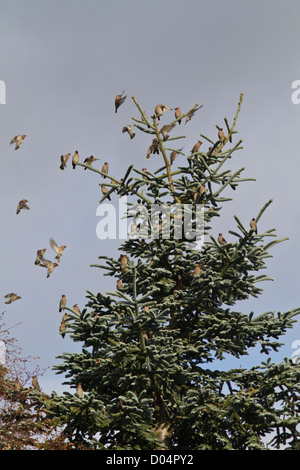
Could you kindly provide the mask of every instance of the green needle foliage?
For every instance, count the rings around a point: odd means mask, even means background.
[[[129,199],[128,210],[134,220],[134,207],[139,206],[149,215],[153,204],[168,204],[169,212],[174,205],[189,205],[194,218],[197,205],[204,210],[204,245],[187,249],[187,237],[177,238],[174,227],[176,217],[171,218],[170,236],[164,237],[163,224],[154,224],[156,235],[137,230],[138,238],[129,237],[119,248],[124,260],[99,255],[100,264],[92,265],[122,284],[106,293],[87,292],[87,304],[80,314],[66,305],[65,312],[68,316],[66,335],[83,345],[80,353],[66,353],[59,357],[63,362],[54,369],[66,375],[67,384],[74,388],[74,393],[66,392],[51,401],[51,412],[66,422],[65,435],[75,448],[143,450],[164,449],[197,450],[240,450],[257,449],[285,447],[299,449],[299,395],[300,367],[289,359],[277,365],[268,361],[249,369],[217,370],[213,362],[230,357],[238,358],[249,353],[249,349],[260,346],[262,353],[268,354],[281,348],[280,338],[294,323],[300,308],[283,313],[267,312],[258,316],[233,310],[237,301],[259,296],[262,292],[259,283],[269,278],[260,272],[265,268],[270,249],[279,242],[273,228],[263,233],[244,226],[239,217],[235,216],[234,229],[230,231],[233,241],[221,245],[211,227],[215,217],[220,217],[222,205],[231,199],[223,192],[226,188],[236,190],[241,182],[252,180],[241,176],[245,168],[233,172],[227,168],[229,162],[242,147],[242,140],[234,141],[237,133],[236,124],[243,98],[241,94],[232,126],[225,117],[225,138],[212,139],[200,134],[209,150],[182,152],[182,135],[174,136],[179,119],[169,122],[171,132],[166,136],[161,133],[162,123],[171,113],[148,116],[133,96],[139,117],[133,119],[135,130],[145,133],[150,145],[144,157],[158,161],[156,172],[144,171],[131,165],[121,180],[83,163],[77,165],[106,177],[101,183],[109,190],[101,199],[125,196]],[[182,123],[195,113],[202,113],[197,102],[192,109],[181,115]],[[271,202],[270,199],[255,217],[257,224]],[[174,151],[182,165],[175,169],[174,158]],[[83,392],[77,390],[79,383]]]

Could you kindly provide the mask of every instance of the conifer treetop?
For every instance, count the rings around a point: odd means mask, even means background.
[[[299,437],[295,422],[299,419],[299,367],[288,359],[277,365],[267,361],[248,369],[218,370],[214,361],[241,358],[259,347],[263,359],[282,345],[280,339],[288,329],[293,327],[300,309],[296,308],[286,312],[244,313],[233,308],[239,301],[262,295],[261,281],[271,280],[263,271],[273,247],[287,238],[277,239],[275,228],[263,229],[263,215],[273,200],[267,200],[256,215],[251,207],[244,209],[243,218],[236,214],[227,233],[215,233],[213,228],[215,217],[221,218],[223,205],[233,199],[227,193],[237,195],[239,184],[255,179],[241,176],[245,167],[233,172],[226,167],[242,147],[242,139],[236,139],[238,118],[243,98],[241,93],[233,120],[224,118],[224,128],[217,124],[212,138],[201,133],[188,153],[181,141],[187,137],[176,132],[185,120],[184,127],[202,111],[199,103],[172,120],[172,108],[162,105],[154,107],[154,113],[146,113],[133,95],[132,100],[140,115],[132,118],[134,129],[145,134],[146,145],[145,160],[156,159],[157,170],[151,171],[131,164],[121,178],[83,163],[76,164],[103,177],[99,185],[107,187],[99,202],[128,196],[128,213],[136,223],[132,225],[139,236],[127,238],[119,247],[120,254],[115,258],[107,253],[99,256],[99,263],[91,264],[112,280],[109,292],[87,292],[87,304],[79,313],[67,305],[63,308],[68,316],[66,332],[73,341],[83,344],[81,352],[63,354],[60,358],[63,362],[54,369],[63,374],[74,391],[56,399],[55,414],[68,420],[68,435],[74,444],[94,448],[149,450],[158,449],[264,449],[265,435],[276,430],[271,446],[284,444],[297,449]],[[173,205],[190,205],[193,217],[199,204],[203,207],[205,240],[203,246],[187,249],[185,232],[181,238],[175,236],[175,216],[171,217],[170,232],[164,237],[164,223],[152,223],[151,236],[142,236],[133,207],[136,203],[143,207],[148,215],[153,204],[169,204],[171,215]],[[131,127],[130,142],[134,145],[133,131]]]

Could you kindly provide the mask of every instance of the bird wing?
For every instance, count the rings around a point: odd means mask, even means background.
[[[47,268],[53,263],[50,261],[42,258],[40,261],[39,267],[40,266],[42,266]]]
[[[58,254],[58,250],[59,250],[58,246],[54,240],[55,239],[50,238],[50,244],[53,250]]]

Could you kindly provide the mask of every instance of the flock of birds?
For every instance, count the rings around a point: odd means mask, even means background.
[[[44,258],[44,255],[47,249],[41,249],[37,250],[36,260],[35,260],[34,264],[47,268],[47,279],[50,275],[56,266],[57,267],[61,257],[63,250],[67,247],[64,245],[59,247],[54,240],[50,237],[50,245],[56,254],[56,262],[51,261]],[[10,144],[15,144],[15,150],[19,149],[23,141],[26,137],[26,135],[17,135],[11,140]],[[30,210],[27,199],[23,199],[18,202],[16,214],[19,214],[21,210]],[[14,293],[9,293],[3,297],[8,299],[4,304],[9,304],[16,300],[20,299],[21,297]]]
[[[47,272],[47,278],[49,278],[54,269],[59,265],[61,258],[66,247],[66,245],[58,245],[53,238],[50,238],[50,245],[53,250],[55,254],[55,260],[53,261],[49,260],[44,257],[47,250],[46,248],[38,249],[36,253],[36,258],[34,262],[35,265],[46,268]],[[17,134],[10,142],[11,145],[15,144],[15,150],[18,150],[26,137],[26,135]],[[4,298],[7,299],[4,304],[10,304],[15,301],[21,299],[21,296],[13,292],[12,292],[5,295]],[[16,213],[17,215],[23,210],[30,210],[27,199],[23,199],[18,202]],[[36,376],[34,376],[32,384],[34,388],[39,389],[39,387]],[[76,162],[76,157],[74,159]]]
[[[54,261],[45,258],[46,248],[38,249],[36,253],[35,265],[43,267],[47,269],[47,278],[49,278],[54,269],[59,266],[60,260],[67,245],[58,246],[54,239],[50,237],[50,246],[54,251],[56,256]],[[26,134],[18,134],[10,141],[10,145],[14,145],[16,151],[18,150],[26,137]],[[22,298],[14,292],[4,295],[5,303],[7,305]],[[18,202],[16,213],[17,215],[23,210],[30,210],[27,199],[23,199]],[[66,313],[64,313],[59,327],[59,331],[63,338],[65,337],[66,324],[68,317]],[[124,92],[122,94],[115,97],[115,113],[118,109],[125,100],[127,96],[123,96]],[[69,158],[71,154],[67,153],[66,155],[61,155],[60,162],[60,169],[65,170]],[[76,149],[72,158],[72,166],[74,170],[79,160],[79,153]],[[84,160],[84,162],[87,166],[91,166],[94,161],[100,160],[92,155]],[[66,296],[63,294],[59,303],[59,313],[63,310],[66,305]],[[123,132],[128,132],[132,139],[135,135],[132,131],[131,126],[127,126],[122,129]],[[108,162],[105,162],[102,167],[102,172],[108,175]],[[35,375],[32,382],[33,387],[39,390],[40,388]],[[77,304],[75,304],[72,309],[80,315],[81,313]],[[108,190],[103,184],[101,188],[103,195],[107,194]]]
[[[47,260],[44,256],[47,249],[45,248],[37,250],[36,257],[34,264],[43,267],[47,269],[47,278],[49,278],[54,269],[59,265],[61,257],[66,246],[58,246],[54,239],[50,237],[50,245],[56,255],[54,261]],[[162,104],[158,104],[155,108],[155,117],[159,120],[166,111],[172,111],[172,108]],[[115,100],[115,114],[124,102],[127,97],[124,89],[121,94],[116,95]],[[169,137],[169,134],[175,126],[175,122],[171,125],[164,125],[160,131],[165,142]],[[19,149],[26,136],[18,134],[11,140],[10,144],[15,146],[15,150]],[[151,153],[159,153],[157,138],[153,140],[147,152],[146,159],[149,159]],[[18,202],[16,214],[19,214],[21,210],[29,210],[28,200],[23,199]],[[18,294],[12,292],[3,297],[6,299],[5,304],[9,304],[21,298]],[[65,337],[66,323],[69,317],[64,312],[59,329],[60,334]],[[60,169],[64,170],[72,153],[68,153],[60,157]],[[122,133],[128,133],[131,140],[136,136],[129,124],[122,128]],[[185,116],[185,124],[191,119],[196,111],[203,105],[192,108]],[[180,107],[175,107],[174,112],[176,121],[180,125],[182,121],[182,115]],[[72,157],[72,166],[74,170],[79,160],[79,153],[76,149]],[[100,160],[92,155],[89,157],[85,158],[84,162],[87,166],[91,166],[94,161]],[[66,305],[66,296],[62,295],[59,304],[59,313],[63,310]],[[199,151],[202,142],[198,140],[191,150],[192,155]],[[222,128],[218,127],[218,139],[223,142],[226,137]],[[251,218],[250,225],[251,230],[257,233],[257,227],[255,218]],[[170,163],[172,164],[180,151],[173,151],[170,156]],[[218,241],[221,246],[227,243],[221,232],[218,237]],[[103,162],[102,171],[104,174],[108,174],[108,162]],[[206,191],[205,187],[201,187],[195,194],[194,201],[200,195],[202,191]],[[104,184],[101,187],[102,194],[107,196],[108,190]],[[77,313],[81,313],[77,303],[72,307]],[[120,279],[117,284],[117,289],[122,287]],[[127,260],[126,254],[122,260]],[[144,167],[142,172],[147,173]],[[110,200],[109,194],[108,199]]]

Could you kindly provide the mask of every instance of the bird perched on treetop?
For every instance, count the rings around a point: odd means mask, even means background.
[[[158,104],[155,108],[155,113],[158,118],[159,121],[160,119],[160,118],[163,114],[165,112],[169,110],[173,110],[167,106],[162,104]]]
[[[130,137],[130,139],[133,139],[134,138],[136,134],[133,131],[131,125],[126,125],[128,126],[124,126],[122,130],[122,133],[128,132],[128,133]]]
[[[191,151],[192,154],[198,152],[200,147],[202,144],[202,143],[199,139],[196,144],[193,147]]]
[[[222,234],[223,233],[219,233],[218,240],[218,241],[221,245],[225,245],[227,243]]]
[[[56,259],[59,264],[60,260],[60,259],[64,250],[66,247],[65,245],[58,247],[57,243],[53,240],[55,239],[50,238],[50,244],[52,248],[55,252],[56,254]]]
[[[106,174],[108,174],[108,162],[105,162],[102,167],[102,172]],[[104,177],[105,179],[105,176]]]
[[[126,99],[127,95],[123,96],[123,95],[125,91],[124,89],[121,94],[116,95],[115,100],[115,113],[117,113],[118,108],[123,104]]]
[[[157,139],[155,137],[152,141],[152,143],[149,147],[147,151],[146,159],[149,159],[151,153],[155,154],[155,153],[159,154],[159,143]]]
[[[80,316],[81,314],[81,312],[78,306],[78,304],[74,304],[73,306],[73,310],[75,310]]]
[[[66,322],[63,320],[62,319],[59,327],[59,332],[64,339],[65,336],[66,326]]]
[[[39,391],[41,390],[38,380],[36,375],[35,374],[32,378],[32,385],[34,388],[35,389]]]
[[[24,199],[20,201],[19,201],[16,212],[16,214],[20,214],[19,213],[21,209],[25,209],[29,210],[30,209],[27,204],[28,200]]]
[[[161,130],[162,131],[160,131],[163,137],[163,141],[166,141],[169,137],[169,132],[175,127],[175,123],[171,125],[164,125]]]
[[[62,310],[66,305],[66,297],[67,296],[63,295],[62,296],[59,303],[59,312],[63,311]]]
[[[66,324],[67,323],[69,318],[67,313],[64,313],[62,318],[62,322],[63,320]]]
[[[132,233],[137,232],[140,226],[140,224],[137,224],[136,220],[136,216],[132,221],[130,227],[131,234]]]
[[[206,189],[204,184],[199,188],[195,192],[193,196],[194,201],[197,203],[201,196],[201,195],[206,193],[207,191],[207,189]]]
[[[23,388],[21,383],[19,379],[18,378],[17,376],[14,382],[14,385],[16,389],[16,390],[21,391]]]
[[[185,126],[189,120],[193,117],[194,113],[203,107],[203,105],[199,106],[190,110],[187,114],[186,117]]]
[[[85,159],[84,162],[87,166],[91,166],[91,164],[95,161],[100,159],[98,158],[97,158],[92,155],[91,156]],[[83,169],[86,170],[86,168]]]
[[[204,264],[202,263],[198,264],[200,265],[196,265],[194,270],[192,274],[193,277],[200,275],[202,271]]]
[[[257,233],[257,226],[255,218],[252,218],[250,222],[250,226],[253,231],[255,231],[256,235]]]
[[[83,389],[81,383],[78,383],[76,389],[77,395],[80,397],[82,397],[83,393]]]
[[[118,260],[120,264],[121,270],[123,272],[127,272],[128,259],[127,255],[123,254],[121,254]]]
[[[170,161],[171,165],[173,164],[178,155],[180,151],[182,151],[183,148],[180,148],[182,149],[172,151],[172,152],[170,156]]]
[[[109,191],[104,184],[103,186],[102,184],[101,188],[102,194],[105,196],[107,196],[108,200],[111,201],[111,198],[109,194],[108,195]]]
[[[176,119],[180,118],[182,114],[181,111],[180,107],[176,107],[175,110],[175,117]],[[178,122],[179,126],[181,123],[181,119],[179,119]]]
[[[67,164],[67,162],[71,154],[69,153],[65,154],[67,155],[61,155],[61,160],[60,169],[63,171]]]
[[[221,139],[222,143],[225,139],[225,135],[223,129],[224,128],[218,128],[218,137],[220,141]]]
[[[77,150],[75,150],[75,152],[72,158],[72,165],[73,169],[75,169],[77,162],[78,164],[79,158],[79,154]]]
[[[15,150],[17,150],[20,146],[23,141],[26,137],[26,135],[16,135],[10,142],[11,145],[15,143]]]
[[[5,294],[4,298],[8,298],[9,300],[5,302],[5,304],[9,304],[19,299],[21,299],[21,297],[14,293],[10,293],[6,295]]]

